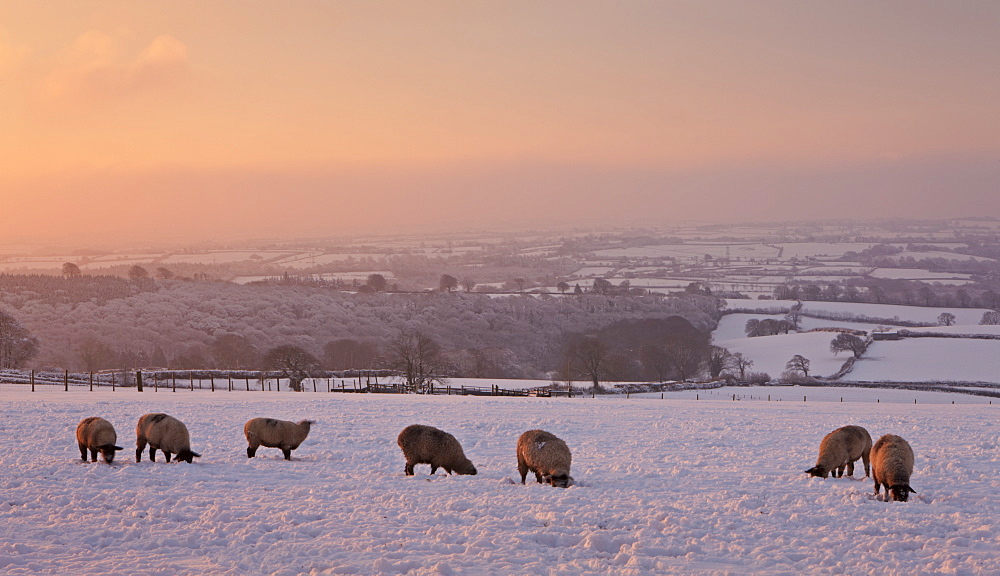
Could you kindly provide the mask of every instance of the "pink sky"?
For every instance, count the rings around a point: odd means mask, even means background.
[[[657,225],[686,220],[770,220],[850,217],[1000,215],[1000,2],[490,2],[168,1],[164,2],[52,0],[0,4],[0,239],[174,241],[280,234],[296,236],[483,226]]]

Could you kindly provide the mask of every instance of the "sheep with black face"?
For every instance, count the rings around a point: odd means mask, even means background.
[[[405,475],[414,475],[414,465],[419,464],[431,464],[431,475],[436,472],[437,468],[443,468],[449,475],[453,472],[463,475],[477,475],[477,470],[470,460],[465,456],[461,445],[453,435],[436,428],[429,426],[414,424],[403,429],[397,437],[397,442],[403,453],[406,461],[405,470]]]
[[[875,495],[879,494],[883,485],[886,490],[886,498],[892,501],[907,501],[909,494],[917,492],[909,485],[914,466],[914,453],[907,441],[896,435],[887,434],[881,437],[874,445],[871,452],[872,466],[872,477],[874,481]]]
[[[140,417],[136,427],[137,444],[136,455],[136,461],[140,462],[143,449],[149,444],[149,454],[150,460],[155,462],[155,453],[157,449],[163,451],[166,461],[170,462],[172,453],[176,455],[177,460],[192,463],[194,458],[201,455],[190,450],[190,439],[187,427],[182,422],[171,416],[161,413],[149,413]]]
[[[821,442],[816,465],[804,472],[814,476],[825,478],[831,473],[834,477],[842,477],[846,467],[847,476],[853,476],[855,466],[854,462],[861,458],[863,462],[866,477],[870,476],[870,455],[872,447],[872,440],[868,431],[860,426],[849,425],[836,429],[825,436]]]
[[[111,423],[102,418],[94,416],[83,419],[78,425],[76,432],[76,437],[82,460],[87,463],[87,454],[89,450],[92,463],[96,461],[99,452],[106,463],[112,464],[116,452],[124,449],[116,444],[117,436],[114,428]]]
[[[572,458],[570,450],[564,441],[547,431],[537,429],[524,432],[517,441],[517,462],[522,484],[524,485],[528,471],[534,472],[537,481],[564,488],[572,484],[573,479],[569,476]]]

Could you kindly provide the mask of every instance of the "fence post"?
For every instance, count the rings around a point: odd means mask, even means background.
[[[154,372],[153,377],[154,375],[154,392],[158,392],[158,372]]]
[[[193,371],[189,371],[189,379],[190,391],[193,391]]]
[[[115,391],[116,384],[115,373],[113,370],[111,373],[112,387],[112,391]]]
[[[90,390],[91,391],[93,391],[93,372],[90,372],[89,378]]]
[[[172,372],[171,374],[172,386],[172,390],[175,394],[176,390],[176,374]]]
[[[64,391],[68,391],[68,370],[64,370]]]
[[[313,392],[315,393],[317,390],[316,384],[316,380],[315,378],[311,378],[312,382]]]
[[[31,371],[30,379],[31,385],[31,391],[34,392],[35,390],[35,372],[33,368]]]
[[[212,374],[210,374],[210,378],[211,390],[213,392],[215,391],[214,380],[214,373]]]
[[[137,371],[136,375],[137,391],[142,393],[143,389],[142,377],[142,373],[141,371]]]
[[[228,377],[228,391],[232,392],[233,391],[232,374],[229,374]]]

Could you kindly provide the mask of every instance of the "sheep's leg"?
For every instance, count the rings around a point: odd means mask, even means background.
[[[524,462],[519,459],[518,464],[518,470],[521,477],[521,483],[525,485],[526,478],[528,471],[528,467],[525,462]]]
[[[168,464],[171,460],[171,453],[165,450],[163,450],[163,453],[165,457],[165,460]]]
[[[414,464],[407,462],[405,466],[405,475],[409,476],[413,476],[414,474]]]
[[[535,474],[536,482],[541,483],[542,483],[542,475],[538,472],[536,470]]]
[[[862,459],[864,467],[866,477],[870,476],[870,455],[866,453],[862,455]]]
[[[249,445],[247,449],[247,457],[250,458],[254,458],[258,446]]]
[[[155,462],[155,453],[157,449],[156,447],[155,447],[151,444],[149,448],[149,455],[150,461]]]
[[[87,462],[87,450],[84,444],[78,444],[83,462]]]
[[[291,458],[291,449],[287,448],[281,448],[285,460],[290,460]]]
[[[433,476],[438,468],[438,466],[434,464],[431,464],[431,470],[430,472]]]
[[[849,477],[853,477],[855,466],[853,461],[852,461],[847,464],[847,474]]]
[[[141,461],[141,455],[146,446],[146,441],[143,439],[137,439],[136,460],[137,463]]]
[[[91,456],[91,461],[93,462],[97,462],[98,449],[92,449],[90,450]]]

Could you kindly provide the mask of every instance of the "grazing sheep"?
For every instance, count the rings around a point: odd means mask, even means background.
[[[80,422],[76,430],[76,437],[80,451],[82,460],[87,463],[87,454],[89,450],[92,462],[96,462],[99,451],[106,463],[111,464],[114,459],[116,451],[121,451],[122,447],[116,445],[117,436],[114,428],[111,423],[101,417],[87,417]]]
[[[815,466],[805,471],[813,476],[825,478],[832,473],[834,477],[842,477],[846,466],[847,476],[853,476],[855,464],[853,463],[861,457],[864,465],[866,478],[870,475],[870,455],[872,447],[872,442],[870,434],[864,427],[850,425],[839,428],[828,434],[821,441],[817,462]]]
[[[571,453],[565,442],[549,432],[535,429],[525,432],[519,438],[517,444],[517,462],[522,484],[524,484],[529,470],[534,472],[537,482],[542,482],[559,487],[568,487],[574,480],[569,476],[571,463]]]
[[[876,442],[871,451],[872,467],[872,477],[874,481],[875,495],[879,494],[882,486],[886,487],[886,496],[893,501],[907,501],[909,493],[917,493],[909,484],[914,465],[914,453],[907,441],[896,435],[887,434],[883,436]]]
[[[253,418],[245,423],[244,433],[249,444],[247,451],[247,458],[254,458],[258,446],[273,447],[281,449],[285,460],[290,460],[292,450],[297,449],[309,434],[311,425],[315,422],[308,420],[302,420],[297,423],[269,418]]]
[[[149,452],[150,461],[155,461],[155,453],[158,448],[163,451],[166,461],[170,462],[172,454],[176,454],[177,460],[192,463],[194,457],[200,457],[201,455],[191,451],[189,435],[187,428],[182,422],[168,415],[161,413],[148,413],[139,418],[136,428],[137,443],[136,456],[136,461],[141,462],[141,454],[147,443],[150,447]]]
[[[406,460],[405,475],[414,475],[414,465],[419,464],[431,464],[431,474],[435,473],[438,467],[442,468],[449,474],[454,473],[466,475],[476,475],[477,471],[471,461],[467,459],[460,444],[454,436],[436,428],[428,426],[414,424],[403,429],[397,437],[397,443],[401,449]]]

